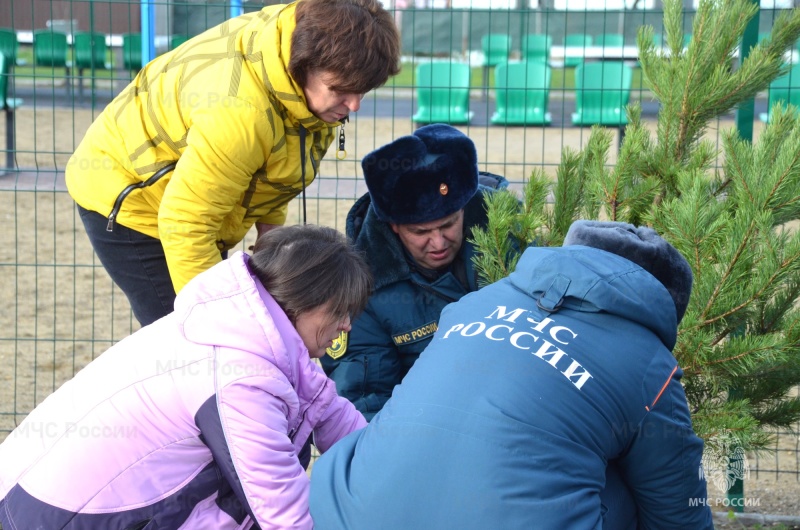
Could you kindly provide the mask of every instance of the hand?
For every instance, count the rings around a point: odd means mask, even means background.
[[[257,233],[257,237],[260,237],[267,232],[281,225],[270,224],[262,223],[255,223]],[[254,245],[247,247],[251,252],[254,251]]]

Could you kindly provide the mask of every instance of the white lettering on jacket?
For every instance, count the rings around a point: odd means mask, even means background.
[[[566,346],[579,335],[566,326],[557,325],[553,318],[547,317],[539,321],[528,317],[518,326],[533,325],[520,330],[511,325],[501,324],[489,325],[481,321],[453,324],[441,338],[446,341],[452,334],[468,338],[481,337],[494,341],[508,341],[512,347],[522,350],[530,350],[533,356],[542,360],[557,370],[579,390],[593,377],[578,361],[571,358],[568,353],[555,344]],[[517,308],[509,311],[504,305],[498,307],[484,319],[499,320],[516,325],[518,318],[529,311],[525,309]]]

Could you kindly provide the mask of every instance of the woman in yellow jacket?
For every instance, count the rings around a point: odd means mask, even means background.
[[[276,5],[226,21],[147,64],[128,87],[117,96],[91,126],[67,165],[66,181],[95,251],[114,282],[124,291],[140,324],[145,326],[172,311],[175,296],[192,277],[216,264],[256,224],[259,234],[285,222],[288,202],[311,183],[338,127],[359,108],[362,95],[386,82],[399,69],[400,37],[390,14],[375,0],[302,0],[288,5]]]

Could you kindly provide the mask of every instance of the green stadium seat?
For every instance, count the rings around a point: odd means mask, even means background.
[[[0,28],[0,51],[5,57],[8,64],[12,67],[17,64],[18,56],[17,57],[19,44],[16,33],[14,30],[6,28]]]
[[[521,49],[521,56],[523,60],[530,61],[536,60],[541,61],[548,62],[550,58],[550,53],[552,45],[552,36],[541,34],[528,34],[523,39]]]
[[[0,104],[5,115],[6,127],[6,169],[13,169],[15,165],[14,157],[15,153],[15,110],[22,104],[22,100],[10,97],[9,89],[11,74],[11,58],[4,55],[4,53],[0,52]]]
[[[73,36],[73,66],[78,70],[79,84],[79,92],[82,97],[83,91],[83,70],[90,70],[91,74],[92,91],[95,87],[95,79],[94,72],[98,70],[113,70],[113,65],[107,61],[108,49],[106,43],[106,37],[103,33],[95,32],[76,32]]]
[[[47,66],[55,68],[64,68],[68,70],[71,65],[67,58],[68,47],[66,34],[49,30],[36,30],[33,37],[34,61],[36,66]]]
[[[580,48],[585,49],[585,48],[593,45],[593,39],[590,35],[580,34],[567,34],[564,39],[564,44],[565,48]],[[571,56],[569,57],[565,57],[564,62],[564,67],[576,67],[583,63],[583,57]]]
[[[36,67],[48,67],[52,69],[61,68],[65,69],[65,80],[69,90],[72,91],[72,84],[70,74],[71,64],[68,60],[68,55],[67,34],[47,29],[45,30],[36,30],[33,34],[33,41],[34,63]]]
[[[626,107],[629,101],[632,82],[632,68],[622,62],[616,61],[602,61],[582,64],[578,66],[575,73],[576,107],[576,112],[572,114],[572,124],[578,126],[586,126],[597,125],[621,127],[627,124]]]
[[[107,62],[108,48],[106,44],[106,37],[103,33],[93,32],[76,32],[73,37],[73,44],[74,50],[73,61],[74,67],[80,70],[87,69],[104,69],[109,70],[114,68],[111,63]]]
[[[489,73],[492,68],[501,63],[508,61],[511,51],[511,37],[506,34],[493,33],[485,35],[481,38],[481,45],[483,56],[482,68],[483,80],[482,84],[484,93],[488,92],[489,78]]]
[[[768,92],[768,103],[769,107],[768,112],[759,114],[759,118],[762,122],[769,123],[773,110],[776,105],[785,105],[790,104],[796,107],[800,108],[800,65],[795,65],[785,74],[777,78],[770,84]]]
[[[473,113],[469,111],[470,73],[470,68],[467,63],[455,62],[440,62],[421,63],[417,68],[416,77],[416,86],[418,105],[418,110],[412,117],[412,121],[419,124],[434,123],[465,124],[471,120]]]
[[[482,37],[481,41],[484,58],[483,65],[485,66],[492,67],[503,62],[508,61],[511,50],[511,37],[506,34],[487,34]]]
[[[122,43],[123,67],[130,72],[137,72],[143,67],[142,54],[142,37],[140,33],[127,33],[122,35]]]
[[[551,67],[545,62],[535,60],[516,63],[504,63],[497,66],[495,74],[496,109],[491,119],[491,124],[516,125],[550,125],[552,116],[547,111],[551,78]]]

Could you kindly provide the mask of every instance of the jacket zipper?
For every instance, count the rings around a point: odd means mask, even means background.
[[[116,198],[112,209],[108,217],[107,232],[113,232],[116,218],[119,213],[123,202],[132,191],[150,186],[156,182],[168,173],[174,170],[176,166],[176,162],[172,162],[158,170],[150,177],[146,180],[125,187]]]

